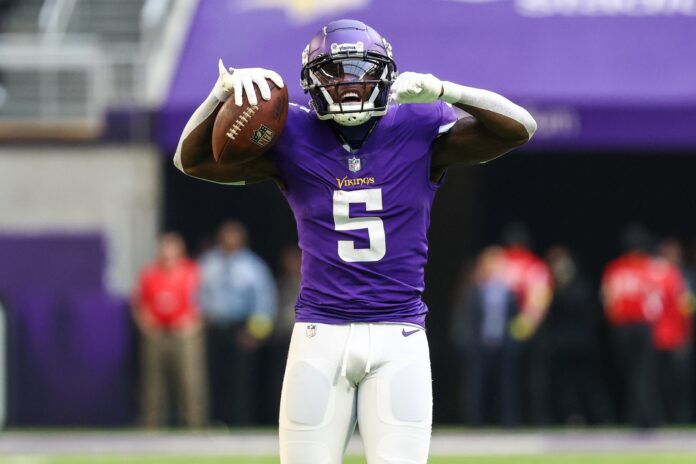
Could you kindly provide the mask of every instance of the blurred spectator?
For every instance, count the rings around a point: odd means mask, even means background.
[[[526,228],[518,223],[507,227],[503,234],[503,239],[505,246],[501,270],[503,279],[518,299],[519,313],[513,322],[512,330],[515,337],[521,340],[527,340],[532,336],[542,321],[548,309],[552,294],[551,276],[547,264],[529,250],[529,234]]]
[[[465,385],[464,418],[469,425],[478,426],[491,421],[510,427],[517,425],[519,421],[518,410],[518,374],[519,366],[517,341],[510,335],[510,324],[518,313],[515,296],[502,279],[501,268],[504,257],[503,249],[499,247],[489,247],[480,254],[475,267],[471,284],[460,297],[454,309],[454,321],[451,334],[454,344],[463,355]]]
[[[567,248],[560,246],[553,246],[547,253],[547,261],[553,277],[554,292],[550,308],[543,329],[547,336],[548,357],[550,362],[550,395],[555,420],[562,423],[609,422],[611,417],[609,402],[603,386],[600,382],[598,344],[601,314],[595,292],[579,272],[577,264]]]
[[[692,317],[691,297],[683,275],[683,250],[679,241],[673,238],[664,240],[660,243],[658,251],[660,259],[655,262],[650,276],[656,281],[662,301],[662,311],[653,328],[653,342],[658,352],[659,383],[665,419],[669,422],[682,424],[689,421],[691,414],[691,375],[690,370]]]
[[[240,222],[226,222],[219,229],[217,246],[200,258],[202,278],[199,300],[206,321],[213,419],[228,424],[247,425],[255,422],[257,413],[256,396],[259,375],[257,350],[271,333],[277,309],[275,283],[267,264],[247,247],[247,231]]]
[[[207,390],[205,382],[204,346],[196,301],[199,279],[196,264],[187,258],[184,243],[179,235],[171,233],[160,237],[157,259],[143,270],[133,298],[133,315],[141,335],[141,395],[142,421],[145,426],[152,427],[162,426],[166,421],[168,406],[168,384],[175,383],[178,409],[185,424],[192,427],[202,427],[206,420]]]
[[[539,425],[547,422],[549,417],[548,406],[548,374],[546,352],[543,339],[535,335],[546,315],[552,296],[552,288],[550,272],[545,262],[530,251],[531,245],[530,234],[523,224],[510,224],[503,230],[502,238],[505,245],[503,264],[501,268],[503,279],[516,296],[519,312],[510,325],[512,336],[522,344],[522,355],[520,359],[522,374],[523,403],[527,406],[532,423]]]
[[[623,243],[625,254],[608,264],[602,277],[602,293],[606,316],[612,328],[614,345],[622,380],[622,396],[624,403],[624,411],[629,421],[638,427],[655,427],[659,420],[659,396],[657,392],[657,366],[656,353],[652,343],[651,327],[658,319],[662,310],[662,304],[659,292],[650,276],[655,261],[649,254],[653,247],[653,237],[640,226],[632,225],[624,232]]]

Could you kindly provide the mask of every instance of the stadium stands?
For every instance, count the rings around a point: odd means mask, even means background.
[[[148,83],[146,69],[153,62],[167,73],[176,54],[177,44],[186,29],[174,27],[170,23],[180,9],[190,10],[192,2],[160,0],[126,0],[117,2],[106,0],[30,0],[9,5],[0,42],[0,137],[8,139],[33,139],[42,138],[81,139],[98,137],[104,130],[109,112],[121,107],[132,114],[135,109],[137,121],[130,124],[142,127],[146,118],[137,118],[137,111],[145,115],[149,110]],[[141,130],[138,134],[144,139],[149,135]]]

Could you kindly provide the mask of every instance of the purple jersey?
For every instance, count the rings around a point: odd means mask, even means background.
[[[313,112],[300,106],[291,105],[284,133],[272,152],[285,188],[284,193],[295,215],[302,254],[302,284],[296,307],[296,321],[301,322],[342,323],[353,322],[403,322],[424,325],[427,308],[421,297],[424,287],[424,267],[427,261],[429,216],[433,199],[439,184],[430,181],[430,166],[433,140],[457,119],[451,106],[439,101],[433,104],[391,104],[361,148],[351,153],[343,147],[327,122],[319,120]]]

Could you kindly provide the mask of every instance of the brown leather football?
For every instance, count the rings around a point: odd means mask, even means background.
[[[261,98],[259,90],[255,88],[258,100],[258,105],[250,105],[245,93],[243,99],[243,105],[239,107],[235,105],[233,96],[227,99],[217,114],[214,124],[212,135],[212,142],[213,154],[217,163],[243,163],[262,155],[276,143],[282,132],[286,122],[288,110],[288,96],[287,85],[280,89],[269,79],[267,79],[271,92],[271,99],[267,101]]]

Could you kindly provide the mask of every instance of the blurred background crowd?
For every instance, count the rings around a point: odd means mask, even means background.
[[[230,188],[187,178],[170,163],[185,122],[214,85],[219,57],[229,66],[273,68],[286,80],[291,101],[306,104],[298,79],[305,42],[328,20],[350,16],[372,25],[392,43],[399,70],[431,73],[442,79],[496,91],[529,109],[540,126],[529,146],[485,165],[450,170],[433,206],[424,298],[430,309],[427,321],[433,367],[434,423],[471,425],[624,424],[640,427],[696,422],[696,361],[692,355],[691,314],[696,260],[693,172],[696,167],[696,94],[693,46],[696,41],[696,1],[533,0],[0,0],[0,427],[185,426],[276,424],[281,382],[299,277],[296,226],[283,196],[272,183]]]
[[[134,294],[132,304],[133,316],[140,334],[140,400],[142,425],[155,428],[169,424],[171,403],[169,399],[173,394],[181,422],[192,427],[201,427],[209,424],[246,425],[259,424],[267,410],[259,411],[270,398],[278,398],[286,354],[294,321],[294,302],[299,292],[301,256],[298,249],[290,247],[283,251],[280,276],[276,282],[267,264],[248,247],[246,228],[240,222],[226,222],[220,227],[215,244],[200,254],[197,262],[187,257],[186,246],[180,235],[172,233],[161,236],[156,258],[142,272]],[[276,399],[267,408],[278,407]]]
[[[576,425],[591,424],[627,423],[640,427],[652,427],[662,424],[685,424],[693,419],[692,344],[693,281],[696,262],[685,263],[682,244],[675,237],[658,240],[639,225],[631,225],[623,232],[623,253],[605,266],[601,275],[587,275],[571,250],[564,245],[552,245],[539,257],[530,251],[530,239],[523,227],[516,225],[507,230],[500,244],[490,246],[481,251],[474,263],[465,267],[453,312],[452,341],[461,357],[461,419],[470,425],[499,424],[510,427],[525,422],[539,425],[547,423]]]
[[[463,264],[450,311],[449,374],[458,379],[447,402],[457,405],[454,422],[472,426],[575,425],[629,424],[643,429],[666,424],[686,424],[694,420],[696,392],[692,378],[692,322],[695,261],[686,261],[680,240],[673,238],[658,239],[637,223],[622,231],[622,253],[606,265],[601,275],[587,275],[571,250],[562,245],[554,245],[538,256],[532,251],[530,234],[524,225],[517,223],[504,228],[499,242],[489,245]],[[277,407],[284,361],[293,325],[294,303],[299,290],[301,255],[296,247],[283,249],[277,280],[266,263],[248,247],[247,229],[239,222],[225,222],[219,229],[216,243],[200,252],[196,261],[188,257],[182,237],[172,232],[161,237],[156,258],[142,272],[132,303],[133,315],[140,333],[140,419],[145,427],[162,427],[177,419],[184,425],[199,427],[210,424],[249,425],[271,421]]]

